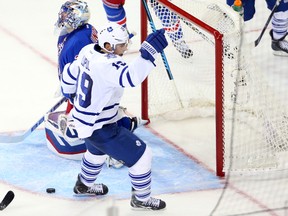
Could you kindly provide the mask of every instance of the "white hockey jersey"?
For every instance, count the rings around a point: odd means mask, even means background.
[[[143,59],[140,55],[128,64],[124,61],[122,57],[112,54],[105,54],[95,50],[95,44],[91,44],[86,46],[81,50],[77,59],[71,64],[67,64],[64,68],[61,84],[63,93],[70,94],[76,93],[74,101],[74,107],[71,112],[75,122],[75,127],[78,133],[79,138],[85,138],[90,137],[94,130],[100,129],[103,125],[112,123],[117,121],[120,117],[118,117],[118,109],[125,87],[134,87],[142,83],[154,67],[154,65],[148,60]]]

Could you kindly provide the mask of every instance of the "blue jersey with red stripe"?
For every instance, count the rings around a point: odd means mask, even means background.
[[[123,6],[125,4],[125,0],[102,0],[104,9],[105,9],[106,14],[107,18],[109,21],[118,23],[118,24],[123,26],[126,27],[126,15],[125,10]]]
[[[58,41],[58,73],[59,77],[60,77],[63,71],[65,65],[74,61],[77,57],[81,49],[85,46],[92,43],[97,43],[98,41],[97,35],[97,31],[93,26],[89,24],[85,24],[72,32],[64,35],[59,36]]]

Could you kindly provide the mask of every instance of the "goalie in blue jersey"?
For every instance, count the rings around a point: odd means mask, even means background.
[[[88,22],[90,18],[90,12],[86,2],[79,0],[72,1],[67,1],[63,4],[62,4],[58,14],[58,18],[55,24],[55,32],[58,36],[57,46],[58,50],[58,76],[61,81],[63,74],[63,70],[65,65],[74,61],[83,47],[89,44],[98,42],[97,34],[97,30],[90,24]],[[50,113],[46,115],[45,122],[46,139],[48,148],[56,154],[62,157],[76,160],[80,160],[82,155],[86,151],[86,147],[83,141],[79,139],[77,133],[73,127],[73,121],[68,115],[73,106],[71,101],[73,100],[74,94],[64,95],[68,99],[66,111],[56,112]],[[55,96],[61,96],[61,90],[60,87]]]
[[[151,197],[151,168],[152,154],[151,150],[146,143],[125,127],[119,125],[117,121],[123,117],[119,112],[119,105],[125,88],[132,88],[142,83],[155,66],[155,60],[159,54],[168,44],[164,34],[164,29],[159,30],[149,35],[146,40],[142,43],[139,54],[131,63],[126,63],[122,56],[126,52],[129,41],[129,35],[126,29],[122,26],[115,23],[110,23],[98,32],[98,44],[91,44],[84,47],[80,52],[77,59],[70,64],[65,65],[61,84],[64,95],[76,91],[74,102],[74,106],[71,111],[79,138],[84,139],[87,149],[83,156],[79,175],[74,188],[75,194],[100,195],[104,195],[108,193],[108,187],[103,184],[95,183],[101,171],[106,159],[107,155],[121,162],[128,168],[132,188],[131,207],[138,209],[146,209],[159,210],[166,207],[165,201]],[[74,76],[77,75],[77,79],[76,86],[70,84],[75,82]]]
[[[86,2],[79,0],[71,0],[64,3],[61,7],[59,12],[57,21],[55,25],[56,31],[59,35],[57,44],[58,50],[58,74],[60,81],[63,77],[63,72],[64,66],[68,63],[72,63],[77,57],[81,49],[86,45],[98,43],[97,30],[91,25],[88,22],[90,18],[90,14],[88,6]],[[81,160],[82,156],[86,151],[86,147],[84,141],[78,138],[78,134],[75,128],[73,119],[69,113],[73,106],[73,99],[75,95],[75,92],[71,92],[63,95],[69,99],[66,111],[50,113],[47,115],[45,120],[47,144],[48,148],[58,155],[62,157],[77,160]],[[137,127],[146,123],[147,122],[137,117],[131,117],[127,115],[124,108],[120,107],[118,112],[121,113],[122,117],[118,122],[118,124],[132,131],[134,131]],[[106,160],[108,166],[119,168],[123,165],[118,161],[110,157]],[[77,76],[75,74],[75,82]]]
[[[58,73],[59,79],[61,79],[64,66],[68,63],[70,63],[75,59],[76,59],[81,49],[85,46],[92,43],[97,43],[97,30],[90,24],[88,22],[90,18],[90,14],[88,6],[86,2],[78,0],[68,1],[62,5],[58,14],[58,19],[55,25],[55,32],[59,35],[57,44],[58,52]],[[70,113],[69,112],[72,106],[68,101],[66,113]]]
[[[277,9],[272,18],[272,28],[270,32],[271,42],[271,47],[273,51],[274,55],[283,56],[288,56],[288,41],[286,40],[285,39],[288,33],[288,0],[281,0]],[[255,0],[242,0],[242,2],[244,10],[244,21],[248,21],[248,20],[252,19],[256,11],[255,6]],[[271,11],[276,3],[276,0],[266,0],[267,6]],[[227,0],[227,4],[231,6],[234,2],[234,0]]]

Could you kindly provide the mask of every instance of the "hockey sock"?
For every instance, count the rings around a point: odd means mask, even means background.
[[[106,155],[102,155],[96,156],[92,154],[88,151],[87,150],[83,156],[81,164],[81,174],[80,172],[81,177],[81,181],[87,186],[91,186],[93,185],[102,169],[102,168],[107,156]]]
[[[281,38],[282,38],[287,34],[288,24],[288,13],[286,12],[275,12],[274,16],[272,18],[272,23],[273,35],[273,39],[278,40]]]

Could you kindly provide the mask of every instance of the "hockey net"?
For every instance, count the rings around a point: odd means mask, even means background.
[[[272,90],[263,74],[253,62],[250,51],[251,46],[243,42],[241,29],[243,24],[241,17],[223,2],[212,0],[175,0],[171,2],[166,0],[148,1],[148,5],[156,27],[160,28],[167,23],[174,23],[170,30],[166,31],[170,46],[164,50],[173,75],[175,80],[169,80],[161,58],[159,57],[156,63],[157,67],[148,78],[148,82],[142,86],[142,117],[153,119],[162,118],[174,120],[196,117],[215,117],[216,129],[217,175],[223,176],[225,172],[251,172],[285,169],[286,165],[284,157],[288,148],[287,123],[287,102],[282,100],[277,96],[281,93]],[[189,56],[189,52],[183,52],[183,42],[177,42],[179,34],[169,34],[180,27],[183,31],[183,39],[187,47],[193,51],[193,56]],[[148,30],[151,30],[148,23]]]

